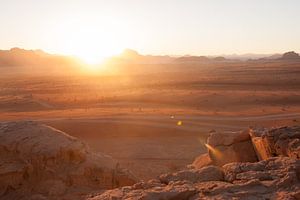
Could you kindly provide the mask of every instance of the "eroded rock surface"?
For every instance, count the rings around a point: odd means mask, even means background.
[[[292,127],[287,127],[275,128],[271,129],[259,128],[251,129],[249,132],[251,136],[254,147],[258,157],[261,161],[275,156],[287,156],[298,159],[300,158],[300,126],[294,126]]]
[[[221,168],[211,166],[203,168],[200,170],[187,170],[176,173],[161,176],[159,179],[138,183],[134,185],[106,191],[102,194],[89,198],[89,200],[109,200],[113,199],[117,200],[126,199],[144,199],[148,200],[183,199],[195,200],[196,199],[299,199],[300,191],[300,160],[287,157],[278,157],[276,158],[271,158],[267,160],[254,163],[232,163],[225,165]],[[221,171],[220,175],[211,176],[217,174]]]
[[[190,166],[197,169],[211,164],[215,165],[222,166],[228,163],[237,162],[255,162],[258,160],[265,160],[272,157],[281,156],[286,156],[298,159],[300,158],[300,126],[295,126],[291,127],[284,127],[268,129],[266,128],[252,128],[246,131],[232,132],[211,132],[207,140],[207,146],[208,154],[199,155]]]
[[[161,175],[159,178],[160,181],[167,184],[171,182],[172,181],[188,181],[193,183],[197,182],[210,181],[219,181],[223,180],[223,172],[221,168],[216,166],[214,166],[210,165],[212,166],[207,166],[200,169],[196,169],[184,170],[174,173]]]
[[[189,168],[174,173],[164,174],[157,178],[144,182],[135,183],[136,179],[128,172],[122,169],[109,157],[105,155],[92,153],[85,144],[66,134],[50,127],[31,122],[0,123],[0,199],[30,199],[34,200],[51,199],[71,199],[106,200],[155,200],[238,199],[300,199],[300,166],[299,153],[300,127],[285,127],[274,129],[252,129],[245,131],[230,133],[212,133],[207,142],[208,153],[199,156]],[[262,160],[257,163],[257,158]]]
[[[187,167],[190,168],[201,169],[201,168],[206,166],[213,165],[213,162],[208,153],[204,153],[206,154],[203,154],[199,156],[194,160],[192,164]]]
[[[248,131],[225,133],[212,132],[207,142],[208,153],[201,155],[185,170],[174,173],[161,175],[158,179],[152,180],[148,182],[141,182],[129,187],[124,187],[113,190],[109,190],[103,193],[90,198],[89,200],[108,200],[113,199],[117,200],[126,199],[130,200],[141,199],[165,200],[166,199],[188,199],[192,200],[199,199],[294,199],[300,199],[300,161],[298,156],[299,144],[299,127],[283,127],[275,129],[251,129]],[[253,138],[262,140],[262,144],[263,149],[257,147]],[[259,159],[263,155],[264,160],[258,162],[258,157]]]
[[[257,162],[257,157],[252,144],[250,136],[248,131],[240,131],[238,132],[212,132],[207,140],[208,153],[213,165],[223,166],[225,164],[235,162]],[[198,165],[202,165],[198,162],[197,164],[195,161],[194,166],[199,169]],[[205,159],[203,156],[201,159]]]
[[[0,124],[0,195],[1,199],[56,199],[59,197],[69,199],[79,198],[88,193],[94,190],[109,189],[121,186],[131,185],[137,181],[129,172],[119,167],[117,163],[108,156],[91,152],[88,147],[82,142],[58,130],[52,128],[48,126],[33,122],[9,122]]]

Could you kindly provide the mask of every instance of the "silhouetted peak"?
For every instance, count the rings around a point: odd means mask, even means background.
[[[298,54],[293,51],[289,51],[291,52],[287,52],[282,55],[282,59],[300,59],[300,58],[299,54]]]
[[[17,47],[13,47],[15,48],[11,48],[10,51],[13,52],[23,52],[27,50],[23,49]]]
[[[183,56],[185,57],[180,57],[176,60],[182,62],[197,62],[206,61],[210,61],[208,60],[210,59],[205,56]]]
[[[225,61],[227,59],[225,57],[219,56],[220,57],[215,57],[214,60],[217,61]]]

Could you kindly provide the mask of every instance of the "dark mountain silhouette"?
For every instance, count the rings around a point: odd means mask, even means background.
[[[221,56],[213,58],[213,60],[218,61],[226,61],[226,58]]]
[[[275,54],[270,56],[257,59],[253,59],[250,61],[257,61],[255,60],[262,61],[269,61],[274,60],[272,61],[280,60],[278,61],[287,60],[285,61],[292,60],[300,60],[300,58],[299,54],[293,51],[289,51],[291,52],[287,52],[283,54]]]
[[[58,67],[61,66],[68,67],[73,66],[77,66],[81,63],[80,62],[79,60],[73,57],[57,55],[49,54],[41,50],[27,50],[19,48],[13,48],[9,50],[0,50],[0,67],[11,67],[16,66],[20,67],[33,66],[45,67],[47,66],[51,67],[54,66]]]
[[[183,56],[185,57],[180,57],[176,59],[176,61],[181,62],[206,62],[211,60],[207,57],[203,56]]]
[[[298,54],[293,51],[289,51],[291,52],[287,52],[282,55],[281,59],[285,60],[289,60],[300,59],[300,58],[299,54]]]

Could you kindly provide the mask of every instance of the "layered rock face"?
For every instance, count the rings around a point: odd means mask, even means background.
[[[178,200],[185,199],[189,200],[204,199],[291,199],[300,199],[300,160],[296,160],[288,157],[272,158],[267,160],[254,163],[233,163],[227,164],[222,167],[208,166],[201,169],[192,169],[181,171],[176,173],[163,175],[157,179],[151,180],[147,182],[141,182],[134,185],[107,191],[100,195],[89,198],[89,200],[107,200],[116,199],[114,200],[125,199],[161,200],[170,199]]]
[[[0,195],[1,199],[59,199],[63,197],[67,199],[77,199],[81,196],[94,190],[115,188],[120,186],[131,185],[137,180],[127,171],[119,167],[117,163],[108,156],[91,152],[88,147],[82,142],[60,131],[39,123],[31,122],[10,122],[0,124]]]
[[[287,156],[298,159],[300,158],[300,126],[295,126],[293,127],[285,127],[270,129],[261,128],[251,129],[249,132],[251,136],[254,147],[256,151],[257,155],[260,160],[264,160],[274,156]]]

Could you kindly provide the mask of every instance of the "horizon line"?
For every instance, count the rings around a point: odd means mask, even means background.
[[[190,53],[184,54],[158,54],[140,53],[138,50],[130,48],[123,48],[125,49],[121,50],[119,54],[113,54],[107,57],[112,57],[121,55],[126,51],[133,51],[142,56],[160,56],[179,57],[198,56],[205,56],[209,57],[218,56],[244,56],[251,55],[255,56],[274,55],[281,55],[288,52],[293,52],[297,53],[297,51],[291,50],[286,51],[279,53],[280,52],[272,53],[257,53],[253,52],[243,53],[231,53],[225,54],[227,53],[215,54],[188,54]],[[18,49],[28,51],[41,51],[47,54],[61,56],[76,57],[80,58],[80,56],[73,54],[69,54],[57,52],[53,52],[48,50],[45,50],[41,48],[35,48],[37,49],[31,48],[27,48],[19,47],[15,46],[8,49],[4,49],[0,48],[0,51],[10,51],[14,49]]]

